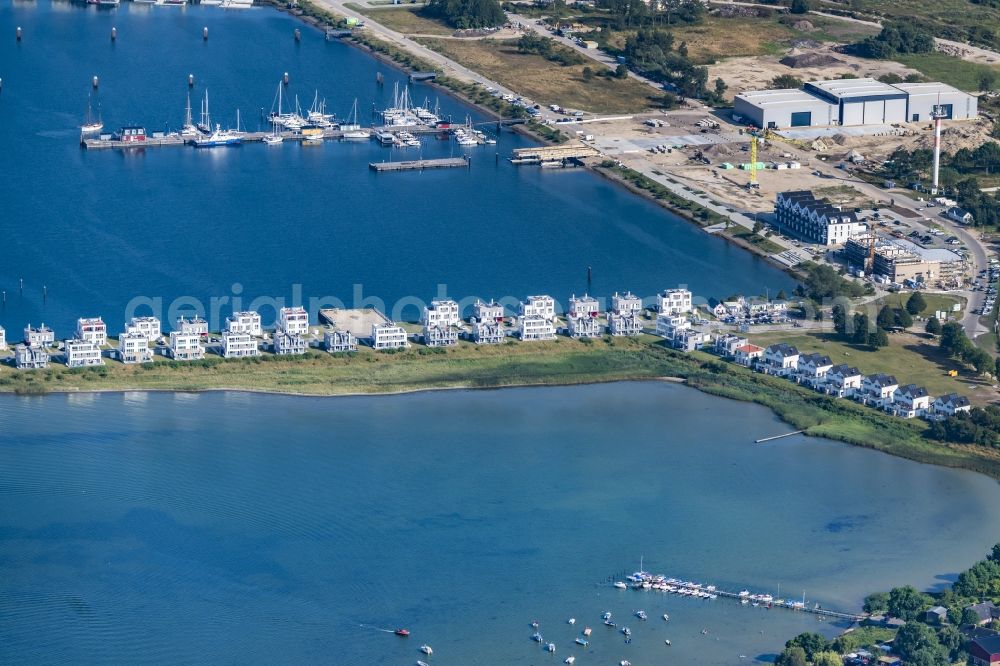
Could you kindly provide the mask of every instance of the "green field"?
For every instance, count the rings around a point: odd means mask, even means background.
[[[911,22],[931,31],[935,36],[963,41],[968,29],[985,26],[996,35],[1000,29],[1000,9],[990,7],[985,4],[978,4],[965,0],[855,0],[850,3],[851,8],[856,8],[872,17]],[[847,3],[843,3],[840,7],[847,9]]]
[[[965,309],[966,300],[964,298],[950,295],[921,292],[921,295],[925,301],[926,307],[919,314],[920,316],[927,317],[933,316],[935,312],[943,310],[953,315],[961,316],[961,312]],[[880,302],[889,305],[894,308],[905,308],[905,305],[910,296],[909,292],[908,293],[890,294],[881,299]],[[952,306],[957,303],[961,306],[961,311],[956,313],[952,313]]]
[[[350,3],[345,6],[370,18],[374,21],[390,29],[409,35],[415,34],[451,36],[455,31],[453,28],[438,20],[424,16],[420,11],[421,8],[410,8],[395,6],[391,6],[387,8],[373,8]]]
[[[944,82],[964,91],[975,92],[979,87],[979,77],[984,72],[992,72],[1000,78],[1000,67],[992,66],[969,62],[941,53],[936,52],[923,54],[896,54],[892,59],[921,72],[928,80]]]

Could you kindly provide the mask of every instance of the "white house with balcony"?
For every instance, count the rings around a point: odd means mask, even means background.
[[[309,330],[309,316],[306,310],[301,307],[285,307],[279,309],[278,316],[277,328],[288,334],[303,336],[308,334]]]
[[[894,376],[883,373],[878,373],[873,375],[866,376],[862,379],[861,390],[855,394],[855,398],[861,403],[878,408],[884,408],[892,403],[894,394],[898,387],[898,382]]]
[[[569,307],[566,314],[570,336],[576,338],[588,338],[599,337],[603,331],[598,321],[600,312],[598,301],[586,294],[581,297],[571,296],[569,300]]]
[[[54,331],[43,323],[37,329],[28,324],[24,330],[24,343],[29,347],[51,347],[55,341]]]
[[[826,375],[833,366],[831,359],[827,356],[818,353],[800,354],[796,368],[796,381],[810,387],[818,389],[823,385]]]
[[[49,356],[42,346],[31,346],[23,344],[19,344],[15,346],[15,367],[20,370],[46,369],[49,361]]]
[[[823,389],[826,394],[841,398],[850,397],[861,390],[862,382],[862,374],[857,368],[844,364],[838,364],[831,367],[825,375]]]
[[[503,324],[488,320],[476,321],[472,324],[472,338],[475,343],[480,344],[499,344],[503,342],[506,336]]]
[[[724,357],[731,358],[735,356],[736,349],[749,343],[748,339],[744,337],[728,333],[720,335],[715,339],[714,344],[715,352]]]
[[[324,337],[323,344],[325,350],[331,353],[345,353],[357,351],[357,338],[349,331],[344,331],[334,328],[327,328],[324,332]]]
[[[190,319],[187,319],[182,316],[176,322],[175,330],[185,334],[193,334],[201,336],[208,336],[208,324],[206,320],[197,316]]]
[[[438,347],[453,346],[457,344],[458,340],[458,330],[453,325],[425,323],[422,334],[424,344],[430,347]]]
[[[235,312],[226,319],[224,332],[244,334],[254,337],[261,337],[263,333],[260,314],[256,312],[246,311]]]
[[[925,415],[929,410],[933,399],[924,388],[911,383],[898,388],[892,395],[892,400],[890,404],[886,405],[885,409],[897,416],[904,418],[912,418]]]
[[[524,315],[519,318],[519,336],[522,341],[536,341],[551,340],[555,338],[555,329],[553,321],[540,315]]]
[[[935,420],[942,420],[963,412],[967,413],[971,411],[971,403],[967,397],[954,393],[949,393],[935,399],[932,404],[931,414],[928,416]]]
[[[612,311],[607,314],[608,333],[613,336],[636,336],[642,333],[643,329],[643,322],[639,312],[634,312],[627,314],[620,314]]]
[[[681,331],[691,328],[691,323],[687,315],[683,314],[675,314],[661,313],[657,315],[656,328],[656,334],[671,340]]]
[[[421,323],[425,326],[446,327],[458,327],[461,323],[460,309],[457,302],[451,299],[433,299],[429,306],[424,307]]]
[[[538,316],[550,321],[555,320],[555,303],[552,297],[545,295],[537,295],[535,296],[528,296],[526,301],[520,302],[520,313],[521,318]]]
[[[504,306],[491,300],[488,304],[478,300],[473,307],[473,317],[480,322],[489,322],[502,323],[504,319]]]
[[[612,295],[610,312],[622,315],[642,315],[644,309],[642,299],[628,291],[623,294],[616,292]]]
[[[7,350],[7,345],[5,329],[0,325],[0,351],[4,351]]]
[[[64,353],[66,365],[71,368],[95,366],[103,366],[104,362],[102,357],[101,346],[92,340],[78,339],[69,339],[64,342]]]
[[[275,330],[273,340],[273,350],[276,355],[300,355],[306,353],[306,342],[304,336],[299,333],[293,333],[279,328]]]
[[[225,358],[242,358],[259,356],[260,352],[256,337],[246,332],[223,331],[222,337],[221,355]]]
[[[152,353],[149,347],[149,338],[144,334],[138,330],[130,327],[119,336],[117,352],[118,360],[125,364],[134,364],[152,362]]]
[[[737,347],[734,351],[734,362],[745,367],[752,367],[761,361],[764,357],[765,349],[757,345],[750,343]]]
[[[703,348],[707,344],[711,342],[711,336],[707,333],[702,332],[692,328],[677,329],[672,336],[668,339],[672,347],[685,351],[692,351]]]
[[[133,317],[126,326],[127,331],[137,332],[143,335],[150,341],[158,340],[161,336],[161,323],[158,318],[149,316],[143,317]]]
[[[77,322],[76,333],[76,339],[95,343],[99,348],[107,344],[107,326],[101,317],[95,318],[79,318]]]
[[[778,343],[767,347],[764,353],[761,368],[764,373],[785,377],[788,377],[796,372],[800,355],[799,351],[793,346],[783,343]]]
[[[396,349],[402,349],[408,347],[407,334],[404,328],[390,321],[374,324],[373,323],[371,339],[373,348],[377,350]]]
[[[205,349],[202,343],[202,334],[197,332],[193,332],[181,330],[175,330],[170,333],[169,338],[169,342],[167,351],[170,358],[180,361],[187,361],[200,360],[205,357]]]
[[[657,313],[671,315],[690,313],[693,309],[692,294],[687,288],[676,288],[674,289],[668,289],[658,294],[657,299]]]

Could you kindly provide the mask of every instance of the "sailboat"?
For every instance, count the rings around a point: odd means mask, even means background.
[[[371,135],[370,131],[366,129],[362,129],[357,120],[357,99],[355,98],[352,108],[352,111],[347,123],[340,125],[341,130],[343,131],[342,138],[347,139],[359,139],[366,140],[370,139]]]
[[[272,132],[269,134],[264,136],[262,140],[266,145],[277,145],[283,143],[283,137],[278,132],[278,124],[276,118],[272,118]]]
[[[212,127],[208,104],[208,90],[206,89],[204,97],[201,104],[200,122],[195,127],[203,133],[208,134],[212,132]]]
[[[92,119],[91,97],[88,93],[88,105],[87,116],[85,124],[81,126],[81,132],[84,134],[89,134],[96,133],[103,129],[103,123],[100,117],[100,106],[99,109],[99,117],[96,122]]]
[[[206,137],[198,138],[194,139],[193,144],[198,148],[238,145],[242,143],[243,134],[240,130],[240,113],[237,108],[237,130],[230,129],[222,130],[220,125],[217,124],[215,130]]]
[[[180,133],[182,137],[189,138],[194,138],[200,136],[201,134],[199,127],[194,124],[193,119],[190,95],[189,91],[187,95],[187,100],[184,125]]]

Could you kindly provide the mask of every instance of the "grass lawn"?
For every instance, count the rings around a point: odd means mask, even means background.
[[[736,224],[724,233],[740,239],[757,247],[763,252],[770,254],[781,252],[784,248],[763,236]]]
[[[892,59],[919,71],[930,80],[947,83],[961,90],[972,92],[977,91],[979,86],[979,77],[981,73],[992,71],[995,75],[1000,75],[1000,67],[969,62],[941,53],[936,52],[924,54],[898,54]]]
[[[419,13],[420,7],[412,8],[393,6],[385,8],[373,8],[350,3],[345,6],[370,18],[374,21],[391,29],[409,35],[414,34],[451,36],[455,31],[453,28],[438,20],[426,17]]]
[[[963,312],[967,301],[961,297],[950,295],[920,292],[926,303],[926,307],[918,315],[928,317],[933,316],[936,311],[942,310],[952,313],[952,307],[955,303],[959,303]],[[880,301],[894,308],[905,308],[905,305],[911,294],[909,293],[888,294]],[[955,314],[961,317],[961,312]]]
[[[548,104],[554,103],[569,108],[601,113],[623,113],[638,112],[655,105],[657,91],[632,79],[618,79],[595,76],[590,81],[583,79],[583,68],[588,65],[595,73],[604,67],[598,64],[562,66],[537,55],[519,53],[513,42],[493,39],[471,40],[451,40],[427,38],[417,38],[419,42],[539,103]]]
[[[829,356],[834,363],[848,363],[866,374],[882,372],[894,375],[901,384],[914,383],[925,387],[934,396],[955,392],[966,395],[975,404],[981,405],[997,398],[996,393],[991,384],[974,375],[962,364],[943,355],[934,340],[912,334],[893,334],[889,336],[890,343],[887,347],[877,350],[844,342],[834,333],[783,331],[750,336],[754,343],[764,346],[778,342],[784,342],[796,346],[802,353],[819,352]],[[954,378],[946,375],[949,370],[959,371],[959,376]]]

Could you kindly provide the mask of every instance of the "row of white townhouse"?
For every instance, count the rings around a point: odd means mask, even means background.
[[[883,373],[864,375],[857,368],[844,364],[834,364],[828,356],[818,353],[801,354],[793,345],[779,343],[763,348],[750,344],[748,339],[733,335],[717,337],[715,348],[718,353],[735,359],[737,362],[767,374],[783,377],[835,397],[852,399],[858,402],[903,418],[923,417],[932,420],[944,419],[957,413],[971,411],[971,405],[967,397],[953,393],[935,398],[923,387],[913,384],[900,385],[894,376]]]

